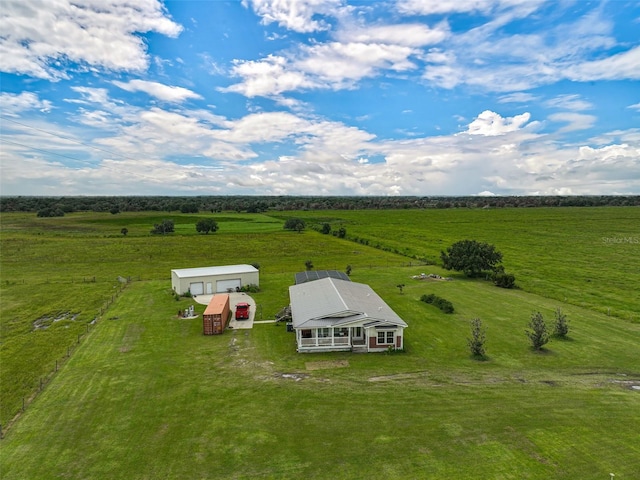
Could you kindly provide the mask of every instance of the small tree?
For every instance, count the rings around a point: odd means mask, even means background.
[[[207,234],[210,232],[214,232],[215,233],[218,229],[218,225],[216,221],[212,218],[207,218],[199,220],[196,224],[196,228],[197,232]]]
[[[467,339],[467,344],[470,350],[472,356],[478,358],[485,358],[485,350],[484,346],[486,341],[486,330],[483,328],[481,320],[478,318],[474,318],[471,322],[471,337]]]
[[[347,265],[345,271],[347,275],[350,275],[352,271],[352,267],[349,263],[349,265]]]
[[[126,236],[128,233],[128,229],[125,227],[124,226],[121,230],[121,234],[124,236]]]
[[[151,231],[152,234],[163,234],[170,233],[174,232],[174,224],[173,220],[164,220],[159,224],[154,224],[154,228]]]
[[[398,284],[397,287],[399,289],[401,294],[403,293],[403,290],[405,286],[405,284]]]
[[[313,263],[311,260],[307,260],[305,263],[306,270],[309,271],[313,269],[314,268]]]
[[[548,343],[549,339],[549,335],[547,329],[543,316],[540,312],[534,312],[531,317],[529,324],[529,330],[526,330],[526,334],[530,340],[534,350],[541,350],[544,345]]]
[[[302,219],[296,218],[291,218],[287,219],[284,225],[284,229],[291,230],[293,230],[299,233],[303,231],[305,227],[305,223]]]
[[[558,307],[555,312],[554,336],[561,338],[567,338],[569,331],[569,321],[566,317],[566,315],[562,312],[561,308]]]
[[[323,234],[328,234],[331,232],[331,228],[330,224],[325,222],[325,223],[322,224],[320,231]]]

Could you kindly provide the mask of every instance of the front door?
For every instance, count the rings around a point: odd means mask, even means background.
[[[358,343],[362,343],[364,342],[363,329],[362,327],[352,327],[352,336],[353,342],[354,344]]]

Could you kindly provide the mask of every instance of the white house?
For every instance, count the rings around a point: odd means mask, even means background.
[[[292,286],[289,289],[293,330],[295,331],[298,352],[357,351],[373,352],[404,348],[403,332],[407,325],[368,285],[329,277]]]
[[[183,294],[190,290],[192,295],[210,294],[233,291],[250,284],[259,285],[259,270],[251,265],[228,265],[226,266],[218,266],[178,269],[171,270],[172,284],[172,289],[179,294]]]

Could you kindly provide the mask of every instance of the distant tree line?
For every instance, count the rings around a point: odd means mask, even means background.
[[[0,197],[0,212],[42,212],[42,216],[57,215],[78,211],[109,212],[116,214],[123,212],[150,211],[191,213],[206,212],[215,213],[223,211],[258,213],[269,211],[314,210],[405,209],[490,208],[560,207],[565,206],[577,207],[598,206],[640,206],[640,196],[504,196],[488,197],[466,196],[457,197],[437,196],[352,196],[192,196],[185,197],[165,196],[82,196],[56,197],[19,196],[15,197]]]

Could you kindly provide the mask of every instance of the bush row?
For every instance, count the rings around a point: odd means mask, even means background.
[[[449,301],[443,298],[439,297],[434,294],[425,294],[421,296],[420,300],[426,303],[431,304],[437,307],[445,313],[453,313],[454,309],[453,304]]]

